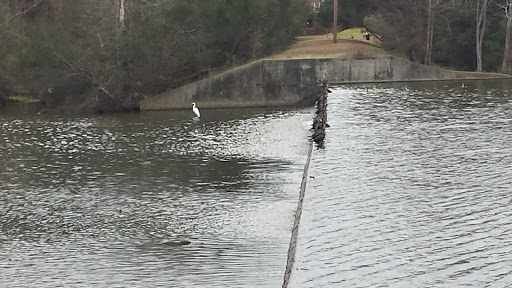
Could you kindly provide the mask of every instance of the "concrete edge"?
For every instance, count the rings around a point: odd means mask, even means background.
[[[349,84],[432,81],[465,81],[485,79],[500,79],[511,78],[510,75],[495,73],[472,72],[449,70],[436,66],[427,66],[398,57],[388,56],[383,57],[355,58],[334,58],[330,57],[314,58],[270,59],[261,59],[211,76],[159,94],[142,99],[139,104],[140,110],[175,110],[190,109],[192,101],[196,103],[200,109],[257,107],[276,107],[296,104],[309,99],[318,79],[329,79],[330,83],[338,85]]]
[[[485,76],[458,77],[447,79],[414,79],[392,80],[374,80],[354,81],[330,82],[330,84],[337,85],[344,85],[361,84],[384,83],[401,83],[420,82],[424,82],[441,81],[445,82],[454,81],[461,81],[466,80],[470,81],[483,80],[506,79],[512,78],[512,75],[500,74],[495,75]]]
[[[298,234],[299,227],[304,197],[307,184],[307,180],[309,168],[310,163],[313,149],[313,142],[310,142],[307,156],[308,155],[304,168],[304,170],[300,188],[299,198],[295,214],[295,218],[290,241],[288,252],[287,263],[285,271],[284,279],[282,287],[287,288],[288,286],[293,269],[295,261],[296,250]]]

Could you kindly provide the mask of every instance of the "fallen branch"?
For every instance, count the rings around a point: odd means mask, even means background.
[[[112,94],[103,87],[98,87],[98,90],[102,92],[106,95],[112,100],[116,99],[115,98]]]

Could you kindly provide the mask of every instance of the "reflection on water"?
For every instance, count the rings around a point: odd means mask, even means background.
[[[0,116],[0,235],[0,286],[15,287],[91,286],[100,287],[252,287],[256,282],[265,287],[281,286],[294,210],[307,147],[307,139],[311,110],[296,109],[282,112],[267,110],[242,109],[238,110],[205,110],[200,121],[192,120],[192,111],[156,112],[85,118],[62,117],[49,115],[21,116],[5,113]],[[192,241],[188,246],[169,245],[183,239]]]
[[[512,98],[510,81],[479,81],[467,83],[468,89],[462,89],[459,82],[385,84],[374,87],[342,87],[334,90],[329,99],[329,123],[331,127],[327,132],[326,149],[314,151],[307,190],[299,233],[296,271],[292,276],[291,287],[512,287],[512,193]]]

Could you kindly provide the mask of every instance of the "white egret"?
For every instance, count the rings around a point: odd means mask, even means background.
[[[196,107],[196,103],[194,103],[196,102],[192,103],[193,107],[192,110],[194,114],[198,117],[200,117],[200,113],[198,108]]]

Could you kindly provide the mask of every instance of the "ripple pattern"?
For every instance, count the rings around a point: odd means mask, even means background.
[[[475,82],[466,90],[459,89],[460,83],[443,83],[427,87],[420,83],[405,84],[385,84],[374,87],[339,87],[330,95],[329,124],[324,150],[314,151],[308,184],[299,233],[297,260],[290,287],[512,287],[512,193],[512,118],[512,107],[509,83],[495,82]]]
[[[193,120],[190,111],[159,112],[115,115],[91,118],[44,115],[38,118],[28,115],[1,114],[0,119],[0,273],[0,287],[253,287],[254,282],[269,287],[280,286],[286,263],[286,254],[307,145],[306,137],[311,110],[293,109],[285,111],[241,109],[204,111],[200,121]],[[191,240],[191,245],[177,246],[172,243],[183,239]]]

